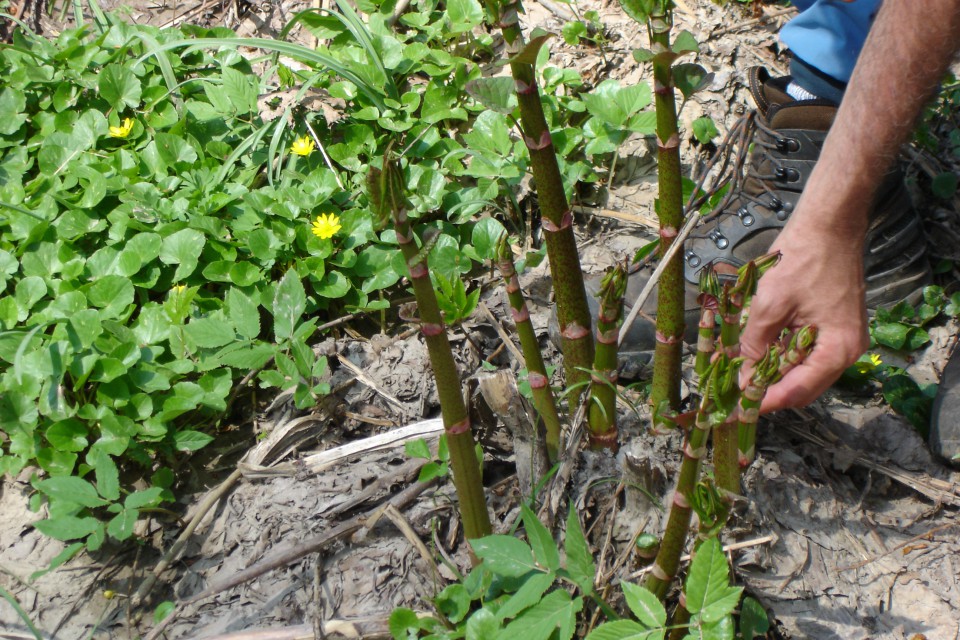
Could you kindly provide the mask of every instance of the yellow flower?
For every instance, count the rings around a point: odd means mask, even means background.
[[[290,149],[292,153],[302,156],[307,156],[313,152],[315,148],[315,142],[308,136],[304,136],[296,139],[293,143]]]
[[[120,126],[109,126],[109,136],[116,138],[127,138],[130,134],[134,125],[134,121],[130,118],[125,118]]]
[[[869,354],[866,359],[862,359],[855,363],[854,365],[858,373],[863,374],[869,374],[881,365],[883,364],[879,355],[875,354]]]
[[[321,239],[328,239],[332,237],[342,228],[338,216],[332,213],[327,214],[320,214],[312,224],[312,233]]]
[[[172,292],[178,294],[185,290],[185,285],[180,284],[182,285],[176,285],[172,287]]]

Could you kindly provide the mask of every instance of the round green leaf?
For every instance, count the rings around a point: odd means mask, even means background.
[[[496,245],[499,239],[506,231],[502,223],[494,218],[486,217],[478,221],[474,227],[472,233],[471,241],[474,248],[478,255],[484,259],[495,259],[496,255]]]
[[[194,272],[197,266],[199,257],[205,244],[205,238],[202,233],[193,229],[183,229],[163,239],[159,257],[162,262],[169,265],[178,264],[174,277],[175,281],[180,282]]]
[[[139,106],[141,97],[141,83],[131,70],[129,66],[120,64],[108,64],[100,71],[98,85],[101,95],[116,111],[122,111],[127,107],[134,109]]]

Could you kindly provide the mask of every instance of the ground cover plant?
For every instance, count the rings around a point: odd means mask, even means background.
[[[293,19],[323,42],[316,50],[280,40],[240,39],[225,29],[156,30],[98,14],[95,23],[46,40],[21,29],[0,53],[0,107],[15,115],[0,124],[0,361],[0,421],[3,425],[0,474],[33,469],[34,507],[48,514],[36,527],[71,544],[50,569],[82,550],[133,537],[138,517],[158,512],[175,498],[190,457],[231,432],[230,413],[259,389],[290,391],[298,408],[309,408],[326,394],[326,360],[312,349],[335,319],[350,313],[388,331],[392,322],[417,323],[430,347],[448,431],[431,474],[452,469],[478,569],[440,595],[436,620],[398,611],[393,626],[394,637],[493,637],[497,633],[568,637],[585,627],[582,612],[597,607],[606,619],[588,637],[732,637],[740,591],[732,586],[717,539],[739,481],[740,464],[752,457],[751,433],[763,388],[809,347],[808,335],[788,337],[770,353],[768,370],[740,395],[735,388],[738,314],[756,281],[750,273],[733,289],[706,283],[714,302],[703,329],[711,346],[717,317],[723,354],[698,358],[702,386],[694,423],[678,412],[679,355],[657,356],[672,363],[652,401],[658,427],[680,426],[688,432],[674,528],[645,588],[624,582],[621,595],[635,620],[626,620],[597,592],[590,555],[574,510],[568,513],[563,564],[551,532],[525,507],[522,520],[529,545],[512,536],[490,537],[478,465],[456,373],[442,329],[469,316],[479,299],[464,277],[497,260],[507,286],[551,463],[563,460],[561,422],[576,415],[575,393],[558,405],[525,312],[515,273],[543,256],[529,244],[531,225],[516,195],[526,174],[533,173],[541,200],[563,200],[544,229],[549,236],[572,228],[569,203],[579,189],[614,171],[619,148],[628,135],[657,135],[663,175],[661,256],[682,226],[682,198],[695,189],[679,175],[678,134],[673,86],[687,99],[705,80],[703,68],[676,60],[696,52],[697,44],[682,33],[669,41],[671,2],[627,2],[630,14],[651,26],[652,49],[635,53],[635,59],[656,66],[657,90],[607,80],[586,92],[574,71],[549,66],[546,33],[512,40],[511,75],[484,76],[478,63],[494,62],[494,39],[479,28],[486,21],[508,31],[521,5],[426,1],[394,22],[391,4],[360,3],[365,20],[345,1],[334,10],[305,12]],[[589,387],[585,413],[593,446],[616,448],[616,334],[622,313],[623,266],[607,277],[596,334],[574,330],[574,343],[597,345],[596,360],[573,360],[568,388]],[[933,288],[918,311],[905,306],[878,315],[872,331],[875,342],[899,350],[924,344],[924,325],[957,305]],[[853,372],[879,379],[890,402],[920,423],[928,389],[912,388],[901,373],[867,361]],[[675,577],[693,511],[702,523],[680,613],[668,617],[661,600]],[[710,432],[726,455],[714,481],[697,477]],[[744,639],[764,632],[765,615],[754,601],[744,600],[739,627]],[[393,310],[408,284],[417,296],[417,315]],[[300,106],[309,99],[337,105],[343,118]],[[542,112],[535,126],[524,120],[533,87]],[[716,132],[700,120],[688,137],[709,140]],[[538,173],[541,164],[553,164],[549,179]],[[572,28],[567,39],[586,37]]]
[[[241,41],[224,29],[161,30],[129,24],[95,10],[96,21],[47,40],[20,28],[0,53],[5,79],[0,101],[11,115],[0,130],[3,217],[0,357],[4,363],[1,409],[5,434],[0,470],[11,475],[36,466],[34,507],[47,504],[49,517],[37,525],[48,535],[74,542],[54,566],[85,547],[95,551],[107,537],[129,538],[139,514],[170,501],[187,453],[200,450],[221,434],[245,378],[261,388],[291,389],[298,407],[310,406],[325,393],[325,359],[312,351],[323,318],[387,309],[384,293],[408,273],[394,232],[376,228],[363,179],[394,135],[403,134],[402,156],[413,221],[432,235],[426,246],[435,281],[463,288],[459,277],[482,259],[492,258],[504,224],[475,213],[492,205],[518,234],[527,231],[512,194],[528,165],[524,146],[510,136],[510,117],[472,100],[461,90],[480,73],[473,61],[447,52],[450,40],[463,37],[483,19],[466,4],[463,15],[434,6],[425,14],[404,16],[404,29],[391,30],[377,11],[365,25],[347,5],[332,13],[307,12],[295,20],[330,41],[322,52],[280,41]],[[564,189],[593,174],[582,129],[567,127]],[[350,118],[334,124],[293,104],[311,91],[349,104]],[[570,102],[575,76],[545,66],[549,100]],[[264,55],[252,61],[237,53],[239,44],[261,46]],[[296,73],[276,57],[280,53],[313,66]],[[473,126],[461,134],[445,127],[470,117]],[[487,43],[473,40],[467,53],[481,55]],[[267,74],[253,74],[253,64],[266,65]],[[263,118],[275,106],[279,118]]]

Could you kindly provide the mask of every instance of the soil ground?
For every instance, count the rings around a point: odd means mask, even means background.
[[[429,598],[469,562],[457,526],[451,487],[437,484],[412,497],[416,468],[404,453],[401,440],[374,445],[375,438],[412,424],[431,441],[438,435],[437,400],[425,348],[418,334],[366,337],[345,330],[320,345],[334,363],[331,398],[314,412],[297,412],[283,395],[267,405],[249,405],[237,423],[237,442],[222,444],[218,459],[197,473],[197,491],[181,499],[182,522],[141,522],[140,543],[76,558],[61,569],[31,582],[27,578],[61,552],[63,544],[43,537],[30,524],[41,517],[27,509],[30,487],[23,477],[0,484],[0,585],[14,594],[36,625],[50,638],[134,638],[156,629],[152,607],[165,600],[181,602],[166,638],[375,637],[385,634],[387,617],[397,605],[428,611]],[[777,626],[769,637],[832,639],[952,639],[960,637],[960,563],[957,540],[960,475],[934,460],[912,426],[870,394],[833,391],[809,410],[779,413],[762,422],[758,459],[745,478],[746,496],[729,537],[737,581],[766,607]],[[583,510],[603,580],[639,579],[629,544],[641,530],[659,534],[679,459],[679,437],[650,436],[643,420],[625,413],[620,454],[582,454],[568,484],[571,499]],[[750,105],[745,70],[760,63],[781,74],[785,63],[775,34],[791,10],[754,4],[720,7],[701,0],[678,1],[678,21],[703,44],[699,62],[715,73],[711,86],[683,111],[685,122],[708,113],[724,133]],[[453,337],[473,397],[496,531],[507,531],[517,518],[519,497],[530,492],[526,472],[513,473],[522,448],[482,399],[481,361],[504,346],[492,323],[508,319],[498,291],[483,296],[493,316],[478,315]],[[651,214],[655,178],[648,144],[638,141],[627,148],[613,187],[578,220],[585,270],[595,272],[649,240],[650,229],[607,216],[608,211]],[[544,2],[527,4],[524,24],[558,31],[574,11],[598,10],[608,39],[602,48],[554,46],[552,63],[576,68],[590,84],[612,76],[626,83],[648,81],[629,53],[647,38],[611,1],[585,0],[574,6]],[[184,21],[230,26],[244,35],[273,35],[304,4],[285,0],[260,4],[212,2],[158,4],[137,0],[104,8],[123,10],[130,20],[166,26]],[[935,382],[957,339],[955,324],[935,328],[929,348],[903,362],[917,379]],[[956,202],[925,211],[935,257],[957,259],[960,244],[941,241],[960,230]],[[524,276],[538,331],[545,337],[549,314],[549,279],[543,266]],[[148,592],[142,586],[189,521],[216,496],[173,562]],[[221,589],[222,581],[290,549],[296,558],[241,584]],[[6,602],[0,600],[0,639],[32,637]],[[15,7],[47,34],[59,26],[29,4]],[[913,173],[922,182],[924,165],[941,159],[915,155]],[[505,351],[491,360],[506,369],[516,365]],[[365,517],[392,497],[398,506]],[[242,631],[270,629],[275,634],[237,635]],[[217,591],[187,604],[204,590]],[[105,589],[120,595],[105,600]]]

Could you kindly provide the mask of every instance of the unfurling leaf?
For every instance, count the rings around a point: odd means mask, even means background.
[[[680,90],[686,100],[688,99],[695,93],[710,84],[713,78],[713,74],[708,72],[700,65],[693,63],[686,63],[674,66],[672,71],[676,87]]]

